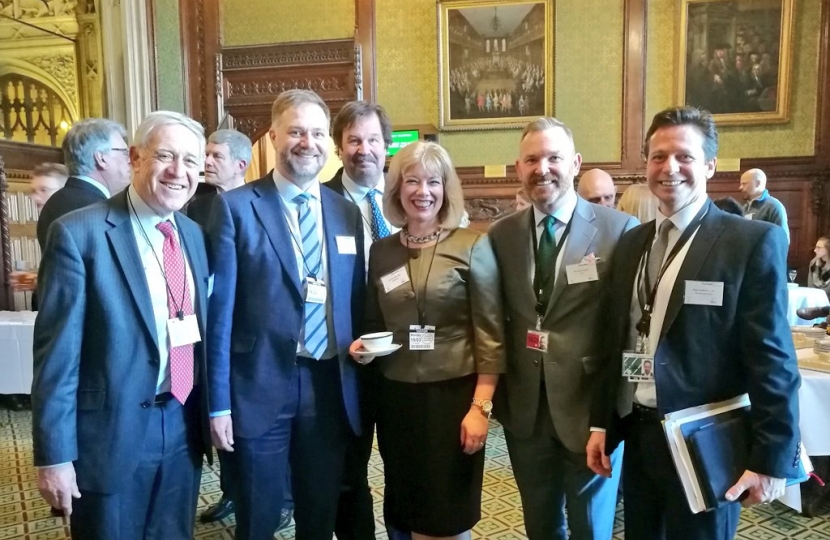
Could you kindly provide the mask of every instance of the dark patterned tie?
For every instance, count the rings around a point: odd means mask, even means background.
[[[373,242],[390,235],[390,231],[384,219],[380,208],[377,202],[376,197],[380,195],[379,191],[375,189],[371,189],[367,195],[369,200],[371,211],[371,228],[372,240]]]

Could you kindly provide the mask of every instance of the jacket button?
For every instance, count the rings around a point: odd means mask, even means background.
[[[151,403],[149,400],[145,400],[139,405],[144,409],[150,408],[152,404]]]

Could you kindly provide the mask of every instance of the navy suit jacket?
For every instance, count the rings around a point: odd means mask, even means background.
[[[41,302],[34,330],[34,375],[32,393],[34,460],[36,467],[74,461],[79,488],[102,493],[117,491],[125,479],[131,478],[141,451],[156,392],[160,360],[150,293],[128,210],[126,191],[59,219],[51,226],[40,267],[38,292]],[[204,236],[197,224],[178,212],[174,217],[193,276],[196,313],[202,337],[205,333],[207,301],[208,265]],[[207,411],[205,348],[198,344],[195,348],[196,382],[201,386],[190,395],[201,400],[201,431],[191,434],[196,447],[211,458]]]
[[[65,185],[51,196],[44,205],[40,212],[37,224],[37,238],[42,251],[45,246],[49,227],[54,221],[70,212],[107,199],[99,189],[88,182],[75,177],[69,177]]]
[[[292,240],[284,214],[284,204],[271,174],[258,180],[215,197],[208,229],[215,277],[208,324],[208,366],[213,412],[232,410],[234,433],[246,438],[256,438],[272,427],[280,415],[295,366],[298,341],[304,318],[303,287],[299,278]],[[356,365],[347,352],[361,320],[365,286],[362,223],[358,208],[330,190],[320,189],[328,269],[327,285],[338,355],[340,369],[343,402],[353,432],[360,434]],[[354,237],[356,254],[338,254],[337,236]]]
[[[728,399],[748,392],[752,403],[752,446],[749,470],[779,478],[794,478],[800,445],[798,391],[800,380],[795,352],[787,319],[786,259],[788,244],[782,228],[767,223],[746,220],[723,212],[707,200],[708,210],[682,264],[670,296],[655,358],[655,382],[657,386],[658,408],[661,415],[685,408]],[[612,316],[609,329],[611,346],[606,359],[606,393],[597,395],[591,425],[609,428],[606,452],[610,453],[625,434],[625,422],[613,421],[615,406],[622,415],[630,407],[633,387],[627,383],[621,384],[621,353],[627,344],[630,319],[629,313],[634,283],[641,256],[655,235],[655,222],[651,221],[626,233],[617,246],[617,254],[612,263]],[[724,283],[722,306],[689,305],[683,302],[686,280]]]

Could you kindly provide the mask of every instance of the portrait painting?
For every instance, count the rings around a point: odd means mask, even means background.
[[[518,127],[537,117],[553,114],[553,0],[535,1],[504,0],[498,1],[445,0],[438,3],[439,34],[440,98],[441,109],[440,128],[444,130],[462,130]]]
[[[790,65],[793,0],[682,0],[681,5],[680,52],[678,86],[678,103],[700,107],[711,111],[719,125],[777,123],[789,121]]]

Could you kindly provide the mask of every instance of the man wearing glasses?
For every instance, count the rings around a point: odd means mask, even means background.
[[[67,133],[62,144],[65,164],[69,173],[65,186],[59,190],[46,202],[40,213],[37,226],[37,239],[42,250],[45,246],[49,227],[55,220],[68,213],[108,198],[126,188],[130,181],[129,149],[126,140],[126,130],[120,123],[98,117],[79,121]]]

